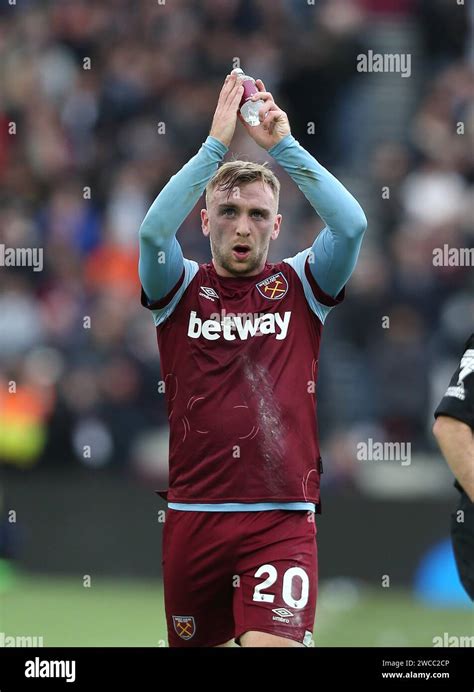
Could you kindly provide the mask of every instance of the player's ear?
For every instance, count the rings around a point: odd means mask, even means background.
[[[271,235],[271,239],[275,240],[278,236],[280,232],[282,220],[282,215],[278,213],[275,217],[274,225],[273,230]]]
[[[200,216],[201,214],[201,219],[202,231],[205,236],[209,236],[209,217],[207,209],[201,209]]]

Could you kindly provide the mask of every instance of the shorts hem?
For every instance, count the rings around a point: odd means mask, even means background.
[[[231,641],[235,642],[236,638],[233,633],[228,636],[224,637],[219,637],[219,639],[215,640],[210,643],[188,644],[186,640],[182,640],[183,643],[175,644],[170,644],[168,638],[168,648],[212,648]]]
[[[291,636],[287,633],[283,633],[274,629],[266,628],[256,626],[258,627],[247,627],[241,631],[239,630],[235,637],[235,641],[241,646],[240,639],[245,633],[250,631],[255,632],[259,632],[271,634],[276,636],[295,641],[299,643],[306,648],[303,642],[304,637],[297,638],[296,636]]]
[[[296,502],[307,503],[311,503],[317,505],[320,503],[320,498],[304,497],[267,497],[245,498],[228,497],[212,499],[206,498],[182,498],[170,497],[168,494],[167,498],[167,502],[181,504],[209,504],[207,505],[233,503],[244,504],[267,503],[292,503]]]

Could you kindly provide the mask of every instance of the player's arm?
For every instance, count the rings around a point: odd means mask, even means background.
[[[228,149],[235,129],[237,108],[241,97],[243,88],[235,77],[227,77],[220,94],[210,133],[198,153],[176,174],[172,177],[152,204],[140,227],[139,234],[140,257],[139,262],[139,276],[147,298],[150,304],[167,296],[181,278],[184,268],[184,260],[181,248],[176,238],[177,231],[199,199]]]
[[[152,204],[141,225],[139,232],[139,274],[142,285],[150,304],[166,296],[180,279],[184,268],[184,259],[180,244],[176,238],[177,231],[199,199],[208,181],[214,173],[227,149],[221,143],[209,135],[198,153],[177,173],[169,181]]]
[[[319,287],[331,297],[336,297],[349,278],[356,264],[367,222],[365,215],[360,205],[344,186],[295,140],[291,134],[287,114],[277,106],[261,80],[257,80],[256,84],[261,91],[254,95],[254,99],[262,99],[264,103],[260,110],[262,124],[253,128],[246,124],[239,118],[251,137],[267,150],[292,178],[326,225],[316,238],[312,246],[308,259],[310,270]]]
[[[457,419],[444,415],[439,415],[436,420],[433,426],[433,433],[437,441],[441,451],[452,472],[472,502],[474,502],[474,436],[469,425]]]
[[[308,262],[311,273],[320,288],[328,295],[335,298],[350,278],[356,264],[367,223],[365,215],[359,204],[346,188],[294,139],[290,133],[269,152],[289,174],[315,210],[325,223],[325,227],[316,237],[308,254]]]
[[[453,375],[448,388],[434,414],[436,419],[433,428],[433,433],[444,457],[457,480],[471,500],[474,502],[474,356],[474,334],[472,334],[466,343],[459,366]]]

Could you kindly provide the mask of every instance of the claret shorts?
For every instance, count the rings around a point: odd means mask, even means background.
[[[266,632],[311,646],[317,595],[317,560],[316,527],[313,513],[308,511],[273,510],[246,512],[205,512],[168,509],[164,526],[162,561],[169,646],[174,647],[211,647],[234,639],[239,643],[239,637],[248,631]]]

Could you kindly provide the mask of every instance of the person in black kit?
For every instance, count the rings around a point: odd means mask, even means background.
[[[470,598],[474,601],[474,332],[466,343],[460,364],[452,378],[447,391],[433,415],[436,419],[433,428],[433,433],[436,438],[442,453],[456,478],[455,487],[462,493],[458,510],[453,512],[451,520],[451,533],[455,557],[461,581]]]

